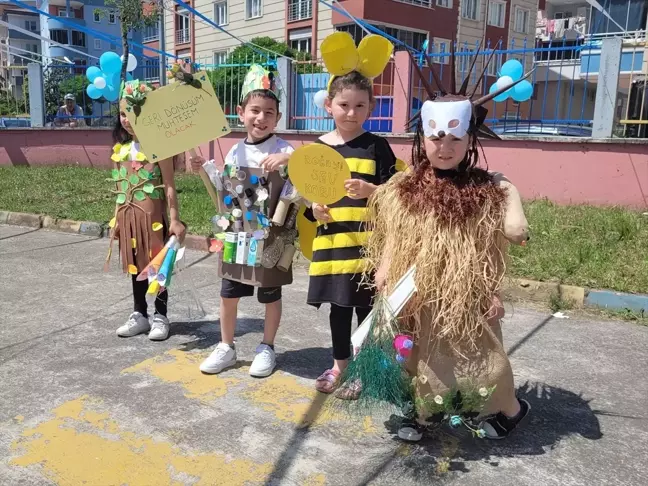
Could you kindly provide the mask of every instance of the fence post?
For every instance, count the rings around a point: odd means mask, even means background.
[[[290,112],[290,102],[292,66],[290,59],[284,57],[280,57],[277,59],[278,81],[278,86],[281,90],[280,95],[280,106],[279,110],[282,114],[282,118],[278,121],[277,129],[281,131],[288,130],[289,126]]]
[[[28,63],[28,84],[31,126],[32,127],[43,127],[45,120],[45,107],[44,98],[43,75],[43,65],[36,63]]]
[[[407,133],[407,123],[410,118],[410,112],[412,89],[411,90],[412,68],[409,56],[407,51],[397,51],[394,56],[395,60],[393,82],[393,114],[392,133]]]
[[[595,138],[612,138],[616,114],[616,109],[622,49],[622,38],[609,38],[603,39],[600,60],[598,76],[598,83],[595,102],[592,137]]]

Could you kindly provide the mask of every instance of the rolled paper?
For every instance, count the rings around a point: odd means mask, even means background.
[[[147,291],[148,294],[157,294],[160,288],[159,282],[157,280],[153,280],[150,284]]]
[[[166,279],[163,284],[161,284],[163,287],[168,288],[170,287],[173,273],[173,271],[177,258],[174,258],[169,267],[168,272]],[[177,256],[177,251],[176,254]]]
[[[283,225],[287,215],[289,209],[291,205],[290,202],[284,199],[280,199],[278,202],[273,215],[272,220],[273,223],[279,226]]]
[[[157,279],[160,284],[164,283],[168,276],[175,260],[176,253],[179,246],[178,244],[174,244],[174,245],[170,247],[159,270],[157,275]]]
[[[174,246],[177,242],[177,238],[175,235],[170,238],[160,252],[155,256],[138,276],[136,280],[141,281],[148,279],[150,274],[149,269],[153,269],[156,275],[158,273],[161,266],[163,262],[167,252],[170,247]]]
[[[287,272],[291,267],[296,250],[295,246],[291,245],[286,245],[282,254],[276,266],[280,271]]]

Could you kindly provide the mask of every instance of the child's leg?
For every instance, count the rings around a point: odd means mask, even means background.
[[[348,361],[351,356],[351,336],[353,312],[353,307],[341,307],[331,303],[330,320],[330,326],[332,335],[333,353],[334,363],[333,370],[339,372],[345,371]]]
[[[132,283],[134,303],[134,312],[140,312],[144,317],[148,317],[147,310],[147,306],[146,295],[149,285],[147,280],[139,281],[137,279],[137,275],[132,275]]]
[[[240,299],[238,298],[227,298],[221,297],[220,308],[221,341],[222,342],[232,346],[234,345],[234,339],[236,324],[238,303]]]
[[[263,344],[273,346],[280,324],[282,313],[282,291],[281,287],[274,287],[272,288],[259,288],[257,294],[259,303],[265,304],[265,314],[264,333]]]
[[[157,295],[155,302],[155,313],[161,316],[165,317],[167,316],[168,302],[168,292],[166,288],[165,290]]]
[[[119,337],[131,337],[145,332],[149,332],[150,328],[147,311],[146,293],[148,289],[148,281],[137,281],[135,274],[132,277],[132,284],[134,304],[134,311],[130,316],[127,322],[118,328],[116,332]]]

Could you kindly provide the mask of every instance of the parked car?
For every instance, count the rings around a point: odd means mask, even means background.
[[[0,128],[26,128],[31,127],[31,122],[30,118],[0,118]]]
[[[567,125],[544,124],[512,121],[505,124],[498,124],[491,127],[492,131],[498,135],[513,136],[517,135],[524,136],[552,136],[575,137],[592,137],[592,128],[586,127]]]

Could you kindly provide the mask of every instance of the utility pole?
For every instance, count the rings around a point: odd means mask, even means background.
[[[159,78],[160,86],[163,86],[167,84],[166,73],[166,55],[163,53],[166,52],[165,25],[165,11],[162,4],[159,15],[159,48],[161,52],[159,56]]]

